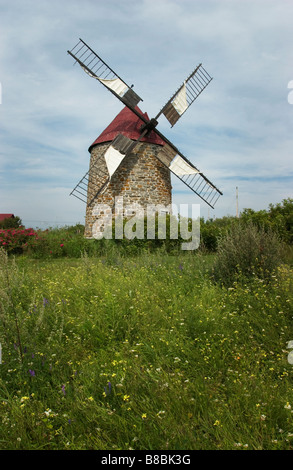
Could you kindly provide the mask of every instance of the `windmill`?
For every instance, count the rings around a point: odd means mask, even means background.
[[[113,202],[113,197],[120,194],[135,197],[136,202],[145,203],[157,202],[163,197],[165,203],[171,202],[171,172],[213,209],[222,192],[212,182],[181,153],[176,146],[165,137],[157,128],[159,117],[163,114],[173,127],[180,118],[208,85],[212,79],[201,63],[197,66],[161,109],[155,117],[150,119],[146,113],[142,113],[137,104],[142,100],[129,85],[116,74],[83,40],[79,41],[68,53],[83,69],[91,77],[96,79],[124,104],[125,108],[121,112],[96,141],[90,146],[91,158],[89,170],[76,185],[70,194],[82,200],[87,205],[86,226],[86,234],[90,237],[95,218],[95,206],[97,202]],[[149,186],[146,190],[146,182]]]

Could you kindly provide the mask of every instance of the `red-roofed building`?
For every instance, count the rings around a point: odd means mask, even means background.
[[[2,221],[8,218],[14,218],[14,214],[0,214],[0,221]]]

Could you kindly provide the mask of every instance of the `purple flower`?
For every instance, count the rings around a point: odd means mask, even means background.
[[[29,372],[31,376],[35,376],[35,371],[30,369],[29,368]]]
[[[107,396],[110,395],[112,386],[111,387],[111,382],[108,382],[108,387],[109,388],[105,387],[104,388],[105,393]]]
[[[66,394],[65,387],[65,385],[62,385],[61,389],[62,387],[62,391],[65,397]]]

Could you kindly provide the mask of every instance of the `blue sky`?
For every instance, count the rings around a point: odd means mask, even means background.
[[[288,102],[289,83],[293,78],[293,0],[247,0],[89,0],[39,1],[0,0],[0,80],[3,100],[0,106],[0,212],[19,215],[26,226],[39,227],[84,223],[85,204],[68,194],[88,169],[89,163],[88,148],[123,107],[106,89],[86,75],[67,53],[82,37],[144,99],[139,106],[153,118],[197,64],[201,62],[213,78],[212,82],[172,129],[163,115],[157,128],[224,192],[213,211],[177,179],[173,179],[173,203],[201,204],[201,216],[219,217],[236,214],[236,186],[239,194],[239,210],[249,207],[258,210],[293,196],[293,105]]]

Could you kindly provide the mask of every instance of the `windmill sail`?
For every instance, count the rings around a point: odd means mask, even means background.
[[[178,120],[195,100],[202,92],[210,82],[212,78],[200,63],[196,68],[184,82],[182,86],[181,86],[164,106],[156,117],[156,120],[163,113],[171,124],[172,128]]]
[[[114,174],[122,161],[127,155],[129,155],[134,148],[138,144],[138,140],[134,141],[121,134],[118,134],[113,141],[105,153],[105,159],[109,174],[110,180]]]
[[[111,145],[107,150],[104,155],[106,163],[110,178],[111,180],[111,178],[122,161],[124,159],[125,155],[121,153],[117,150]]]
[[[172,159],[172,161],[169,168],[172,172],[178,176],[189,175],[199,173],[199,171],[186,162],[178,154],[173,161]]]
[[[125,157],[130,154],[139,142],[139,140],[134,141],[120,134],[118,134],[106,151],[104,155],[107,171],[103,167],[99,161],[94,164],[78,183],[70,194],[76,197],[89,205],[106,189],[116,171]],[[88,196],[89,192],[91,195],[90,199]]]
[[[109,176],[108,172],[104,170],[102,165],[98,165],[98,161],[95,165],[91,165],[89,170],[77,184],[71,192],[70,194],[81,200],[81,201],[90,205],[93,199],[97,197],[106,187],[109,181]],[[93,195],[89,199],[89,194]]]
[[[211,181],[190,162],[172,145],[166,144],[157,155],[158,159],[176,176],[211,207],[213,208],[222,193]]]
[[[130,86],[125,83],[96,53],[81,39],[71,51],[67,51],[81,66],[85,72],[89,74],[92,77],[98,80],[114,94],[118,98],[125,104],[131,108],[135,108],[141,99],[133,90]]]

